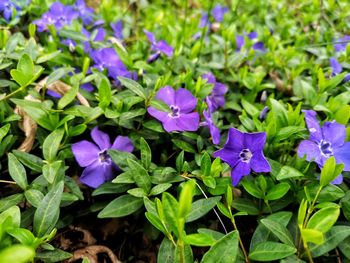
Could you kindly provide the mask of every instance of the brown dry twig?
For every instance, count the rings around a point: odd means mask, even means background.
[[[78,261],[76,260],[82,259],[86,257],[90,260],[90,263],[98,263],[98,259],[97,255],[101,253],[103,253],[107,254],[110,259],[112,263],[122,263],[108,247],[99,245],[94,245],[92,246],[88,246],[84,248],[74,251],[73,256],[73,257],[68,260],[68,263]]]
[[[37,123],[32,119],[30,117],[21,107],[17,106],[14,110],[16,114],[21,115],[22,119],[19,124],[19,127],[24,131],[25,135],[25,139],[19,147],[18,150],[28,152],[30,152],[33,146],[35,139],[37,128]],[[46,84],[48,77],[46,77],[36,85],[35,89],[38,93],[44,87],[62,95],[66,94],[71,88],[70,86],[61,81],[56,81],[46,86]],[[79,93],[77,93],[77,98],[81,104],[85,106],[90,107],[88,101]],[[24,99],[29,101],[33,101],[40,102],[40,100],[36,99],[31,95],[27,95]]]

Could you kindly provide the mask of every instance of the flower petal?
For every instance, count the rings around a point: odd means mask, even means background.
[[[91,132],[91,136],[95,143],[99,146],[100,150],[105,150],[110,148],[111,147],[111,143],[110,140],[109,135],[97,129],[99,128],[95,127]]]
[[[234,150],[230,149],[224,147],[224,148],[214,152],[213,155],[215,158],[220,157],[221,160],[227,163],[232,167],[234,167],[240,160],[239,153],[241,152],[232,151]]]
[[[315,111],[311,110],[303,110],[305,116],[304,116],[307,127],[310,133],[310,140],[313,141],[319,142],[320,141],[323,139],[322,132],[319,124],[316,118],[317,114]]]
[[[237,186],[243,176],[249,175],[251,170],[249,164],[244,162],[240,162],[242,161],[238,162],[236,166],[232,169],[231,174],[232,182],[233,186]]]
[[[160,42],[159,40],[155,46],[155,50],[156,49],[160,51],[166,55],[166,56],[171,57],[173,56],[173,49],[166,41],[162,40],[160,40]]]
[[[172,87],[168,86],[164,86],[166,87],[161,88],[158,92],[156,96],[156,98],[165,102],[168,106],[175,105],[175,91]]]
[[[194,110],[196,106],[197,102],[197,99],[193,96],[191,92],[183,88],[179,88],[175,93],[175,105],[179,107],[180,109],[180,113],[188,113]]]
[[[338,123],[334,121],[335,122],[328,122],[324,123],[323,127],[321,128],[323,136],[323,139],[331,143],[333,148],[338,147],[339,147],[344,144],[346,135],[346,131],[345,126]]]
[[[335,184],[338,185],[342,183],[343,181],[343,177],[341,173],[340,175],[335,178],[331,183],[331,184]]]
[[[152,45],[154,45],[156,43],[155,36],[153,33],[144,29],[145,30],[143,30],[147,38]]]
[[[309,161],[314,161],[318,164],[322,166],[326,158],[322,156],[322,154],[318,146],[315,142],[308,140],[302,140],[298,147],[297,153],[300,158],[303,158],[305,154],[306,156],[306,160]]]
[[[244,147],[250,150],[253,154],[256,152],[261,152],[264,147],[266,140],[266,133],[264,132],[258,132],[254,133],[245,133],[244,136]]]
[[[200,118],[199,114],[196,112],[191,112],[193,113],[184,114],[180,114],[180,117],[176,119],[177,121],[177,126],[179,127],[179,131],[194,131],[198,130],[199,126]]]
[[[344,171],[350,171],[350,142],[346,142],[341,147],[333,149],[334,151],[334,156],[335,158],[337,163],[344,163]]]
[[[81,167],[85,167],[88,166],[96,160],[98,159],[98,155],[100,151],[100,149],[94,144],[88,141],[84,140],[79,142],[72,144],[72,151],[74,155],[76,160]]]
[[[250,165],[254,172],[258,172],[256,173],[263,172],[270,172],[271,170],[270,164],[269,163],[263,154],[262,150],[261,152],[259,152],[258,151],[254,153],[250,161]]]
[[[114,149],[121,151],[130,152],[132,152],[134,148],[134,147],[130,139],[126,136],[117,136],[117,137],[114,142],[111,148]]]
[[[170,113],[158,110],[153,107],[148,107],[147,110],[150,115],[155,118],[164,123],[164,122],[168,121],[169,117],[168,114]]]
[[[337,60],[336,58],[332,57],[329,60],[330,66],[332,70],[332,75],[340,74],[341,73],[343,69],[341,65]]]
[[[80,178],[80,181],[85,184],[93,188],[97,188],[98,187],[105,182],[112,179],[114,174],[112,165],[104,165],[102,164],[97,160],[90,165],[85,168]]]
[[[235,128],[230,128],[228,133],[228,137],[224,147],[233,150],[238,153],[242,151],[244,148],[244,138],[245,134]]]

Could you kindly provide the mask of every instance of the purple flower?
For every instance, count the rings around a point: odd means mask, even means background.
[[[199,122],[200,118],[198,113],[193,111],[196,108],[197,100],[187,89],[181,88],[175,91],[172,87],[166,86],[160,89],[157,94],[156,99],[160,100],[166,103],[170,107],[170,112],[166,112],[158,110],[153,107],[149,107],[147,110],[150,115],[162,122],[164,128],[167,132],[176,131],[196,131],[199,126]]]
[[[93,21],[93,16],[94,10],[91,8],[86,6],[85,1],[83,0],[77,0],[74,5],[74,9],[78,12],[80,18],[81,18],[84,25],[88,25],[92,23]]]
[[[110,25],[114,33],[114,36],[118,39],[123,39],[123,25],[121,20],[119,20],[114,23],[110,23]]]
[[[20,9],[20,8],[17,4],[13,3],[16,1],[6,0],[2,0],[0,3],[0,11],[4,12],[3,13],[3,15],[6,21],[9,22],[13,14],[13,9],[15,8],[18,12]]]
[[[151,49],[154,53],[149,56],[148,62],[152,62],[156,60],[160,55],[162,53],[169,57],[172,57],[173,55],[173,49],[166,41],[162,40],[161,40],[157,42],[153,33],[146,30],[144,30],[144,34],[145,33],[147,38],[151,44]]]
[[[32,23],[36,24],[39,32],[42,32],[47,30],[47,25],[51,24],[55,26],[56,30],[60,29],[65,25],[69,25],[74,19],[78,18],[79,14],[72,6],[66,6],[59,2],[54,2],[51,6],[48,12],[44,13],[41,19],[36,20]]]
[[[206,97],[206,101],[210,112],[214,112],[217,108],[222,107],[225,105],[225,99],[224,95],[228,90],[225,84],[217,82],[215,77],[212,73],[202,74],[202,78],[207,80],[207,83],[213,84],[214,86],[212,91],[210,95]]]
[[[306,155],[306,160],[310,161],[312,160],[318,164],[321,169],[325,162],[329,157],[334,156],[336,163],[344,163],[344,171],[350,171],[350,142],[345,142],[346,134],[346,127],[334,121],[332,122],[325,122],[321,129],[316,117],[316,112],[312,110],[304,110],[306,124],[310,134],[309,140],[303,140],[299,145],[297,152],[299,157]],[[331,183],[338,184],[342,183],[342,175],[340,175]]]
[[[209,20],[208,13],[204,12],[203,12],[201,16],[200,22],[199,24],[199,28],[204,28],[208,22],[209,25]]]
[[[204,110],[203,113],[204,119],[205,117],[205,122],[201,123],[201,125],[205,125],[209,127],[209,129],[212,139],[213,143],[216,145],[220,143],[220,130],[216,127],[214,123],[213,124],[212,115],[210,111],[208,111]]]
[[[348,42],[350,42],[350,36],[346,36],[348,35],[344,36],[344,37],[334,41],[339,43],[335,44],[334,43],[334,48],[336,52],[340,52],[345,50],[347,46]]]
[[[121,76],[129,78],[135,78],[134,74],[127,70],[126,66],[123,63],[120,59],[116,52],[113,48],[102,48],[102,49],[91,51],[90,55],[91,55],[92,60],[95,62],[94,67],[101,71],[102,71],[107,68],[108,74],[108,75],[116,80],[118,76]]]
[[[72,144],[72,151],[76,160],[80,166],[85,168],[80,178],[81,182],[93,188],[96,188],[102,184],[114,178],[115,172],[118,168],[112,161],[107,152],[110,149],[115,149],[120,151],[131,152],[133,151],[133,145],[129,138],[125,136],[117,136],[112,145],[109,136],[95,127],[91,132],[91,136],[95,144],[85,140]]]
[[[343,71],[343,69],[342,65],[338,62],[336,58],[332,57],[331,57],[329,61],[330,61],[330,65],[332,70],[332,76],[335,76],[339,74]],[[346,82],[350,80],[350,74],[348,74],[344,77],[343,82]]]
[[[236,39],[236,48],[239,52],[242,49],[245,44],[245,42],[244,35],[241,35],[236,36],[235,41]],[[253,49],[254,50],[263,52],[266,50],[263,42],[259,41],[257,42],[255,42],[252,47]],[[253,40],[257,39],[258,37],[258,36],[257,32],[254,31],[247,34],[248,39]]]
[[[217,5],[213,8],[211,13],[215,20],[217,22],[221,23],[223,19],[226,12],[228,12],[229,9],[226,7],[219,4]]]
[[[263,150],[266,139],[266,132],[248,133],[244,133],[234,128],[230,128],[228,133],[228,137],[224,148],[213,153],[214,157],[219,157],[231,166],[232,170],[231,172],[232,182],[234,186],[238,185],[242,177],[250,174],[251,169],[255,172],[268,172],[271,170],[270,166],[263,153]]]

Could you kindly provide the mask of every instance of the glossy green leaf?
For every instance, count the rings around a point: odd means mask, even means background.
[[[290,187],[291,186],[287,183],[283,183],[285,182],[281,183],[280,183],[276,185],[275,185],[270,189],[268,191],[265,198],[268,200],[276,200],[281,198],[289,191]]]
[[[292,237],[290,233],[285,226],[278,222],[279,221],[274,221],[270,219],[265,218],[260,221],[266,228],[270,230],[272,234],[276,236],[279,240],[285,244],[292,246],[294,246],[294,243]]]
[[[8,162],[9,172],[11,177],[18,185],[18,186],[24,190],[25,190],[28,185],[26,172],[24,167],[12,153],[9,153],[8,156]]]
[[[281,259],[296,253],[297,249],[295,247],[280,243],[268,241],[256,245],[254,249],[254,250],[249,253],[249,258],[252,260],[267,262],[272,262],[270,261]]]
[[[151,180],[149,175],[146,169],[141,165],[137,162],[132,159],[129,159],[128,157],[127,162],[128,164],[132,173],[132,175],[137,186],[145,190],[147,194],[148,193],[149,193],[152,183],[151,185]]]
[[[118,79],[121,83],[124,86],[133,92],[140,97],[144,99],[148,98],[147,97],[147,94],[145,89],[137,82],[131,79],[123,77],[118,77]]]
[[[127,194],[119,197],[110,202],[98,215],[98,218],[116,218],[126,216],[131,214],[138,210],[142,207],[143,203],[143,199],[141,198],[135,197]]]
[[[47,136],[43,144],[43,155],[46,161],[51,162],[55,160],[59,149],[60,144],[64,134],[64,130],[62,129],[58,129],[54,131]]]
[[[146,170],[148,170],[151,164],[152,154],[151,150],[146,140],[142,137],[140,139],[141,160],[142,164]]]
[[[192,207],[190,211],[186,217],[186,222],[191,222],[196,220],[202,217],[215,207],[218,202],[220,201],[221,197],[219,196],[215,197],[213,197],[201,199],[196,201],[192,203]]]
[[[340,208],[338,207],[327,207],[321,209],[314,214],[313,215],[308,222],[307,227],[307,228],[322,231],[320,232],[325,233],[330,230],[337,220],[339,216],[340,212]]]

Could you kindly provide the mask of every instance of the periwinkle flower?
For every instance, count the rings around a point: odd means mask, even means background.
[[[340,52],[345,50],[347,46],[347,45],[350,41],[350,36],[347,35],[342,38],[335,40],[336,44],[334,44],[334,48],[336,52]]]
[[[248,39],[250,40],[254,40],[258,38],[258,36],[257,32],[253,31],[248,34],[240,35],[237,35],[235,39],[236,41],[236,47],[237,51],[239,51],[244,47],[245,43],[245,41],[244,36],[247,35]],[[266,50],[263,42],[259,41],[257,41],[252,45],[253,50],[258,51],[264,52]]]
[[[341,65],[335,57],[331,57],[329,61],[330,61],[330,65],[332,70],[332,76],[335,76],[341,73],[342,73],[343,69],[342,65]],[[344,77],[343,82],[346,82],[350,80],[350,74],[348,74]]]
[[[0,11],[3,12],[3,15],[6,21],[9,22],[13,14],[13,10],[16,9],[18,12],[20,9],[20,8],[16,3],[15,5],[15,1],[7,0],[3,0],[1,1],[0,2]]]
[[[145,33],[147,38],[151,44],[151,49],[154,53],[150,55],[150,56],[147,61],[151,63],[152,62],[159,58],[159,57],[161,54],[162,53],[169,57],[172,57],[173,55],[173,48],[165,41],[164,40],[156,41],[155,36],[153,33],[146,30],[144,30],[144,34]]]
[[[118,75],[119,76],[130,78],[135,78],[135,75],[129,71],[128,71],[126,67],[120,59],[116,52],[113,48],[102,48],[102,49],[91,51],[90,55],[92,59],[95,63],[93,67],[97,68],[98,70],[102,71],[107,68],[108,74],[108,75],[116,80],[117,80]]]
[[[219,23],[221,23],[223,20],[224,16],[228,11],[229,9],[225,6],[223,6],[219,4],[218,4],[213,8],[211,13],[214,18],[215,21]]]
[[[38,31],[41,32],[45,31],[48,29],[48,25],[51,24],[58,30],[62,28],[65,25],[69,25],[74,19],[78,18],[79,14],[72,6],[66,6],[59,2],[54,2],[50,7],[49,11],[43,14],[42,18],[34,21],[33,23],[37,25]]]
[[[216,145],[220,143],[220,131],[218,127],[216,127],[213,121],[211,112],[206,110],[204,110],[203,113],[204,119],[205,117],[205,122],[203,122],[202,121],[201,126],[208,126],[210,134],[211,134],[212,142]]]
[[[74,9],[78,12],[80,18],[81,18],[84,25],[88,25],[92,23],[93,21],[93,16],[94,10],[91,8],[86,6],[86,4],[84,0],[77,0],[74,5]]]
[[[110,23],[110,25],[113,31],[115,37],[118,39],[122,40],[123,38],[123,24],[121,20],[119,20],[114,23]]]
[[[199,126],[199,122],[200,118],[198,113],[194,111],[197,103],[197,99],[187,90],[183,88],[179,88],[176,92],[171,86],[166,86],[159,90],[155,98],[162,101],[168,105],[170,109],[170,112],[160,111],[151,106],[147,110],[150,115],[162,122],[164,128],[167,132],[176,131],[196,131]]]
[[[76,160],[80,166],[85,168],[80,178],[81,182],[93,188],[97,188],[102,184],[113,179],[116,171],[119,169],[112,161],[108,154],[108,150],[111,149],[128,152],[132,152],[134,147],[130,139],[126,136],[117,136],[112,145],[109,136],[95,127],[91,132],[91,136],[94,142],[95,143],[85,140],[72,144],[72,151]]]
[[[227,86],[223,83],[217,82],[215,77],[212,73],[202,74],[202,78],[207,80],[207,83],[213,84],[214,86],[212,91],[210,95],[206,97],[206,101],[210,112],[214,112],[216,110],[220,107],[223,107],[225,104],[225,98],[224,96],[228,90]]]
[[[263,172],[270,172],[271,168],[263,153],[263,149],[265,144],[266,138],[266,132],[248,133],[244,133],[234,128],[230,128],[228,133],[228,137],[223,149],[217,151],[213,153],[214,157],[218,157],[222,160],[229,164],[232,170],[231,173],[232,183],[235,187],[239,183],[243,176],[249,175],[251,172],[251,170],[258,173]]]
[[[306,154],[306,160],[316,162],[321,169],[325,162],[329,157],[334,156],[336,163],[344,163],[344,171],[350,171],[350,142],[345,142],[346,134],[346,127],[334,121],[332,122],[325,122],[321,128],[316,118],[316,112],[312,110],[305,110],[305,121],[310,134],[309,140],[303,140],[299,145],[297,152],[299,157],[303,158]],[[331,183],[338,184],[342,183],[342,175],[340,175]]]

